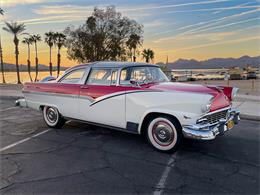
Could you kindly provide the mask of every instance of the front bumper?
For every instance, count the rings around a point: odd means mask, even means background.
[[[235,124],[235,125],[239,123],[240,119],[239,114],[240,114],[239,110],[231,108],[231,109],[228,110],[229,114],[227,115],[230,116],[226,119],[220,119],[218,123],[213,125],[211,124],[199,124],[187,125],[183,126],[182,130],[184,137],[192,139],[203,140],[210,140],[215,139],[216,136],[220,134],[221,135],[225,134],[223,133],[225,132],[233,128],[234,127],[228,127],[228,123],[231,122]]]

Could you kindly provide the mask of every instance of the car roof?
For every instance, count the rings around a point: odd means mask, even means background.
[[[149,66],[160,67],[157,65],[151,64],[139,62],[129,62],[111,61],[98,61],[96,62],[83,64],[77,65],[66,70],[70,70],[78,68],[90,67],[97,68],[124,68],[128,67],[145,66]]]

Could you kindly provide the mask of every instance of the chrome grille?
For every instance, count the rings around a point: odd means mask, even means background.
[[[200,118],[197,122],[197,124],[202,123],[207,123],[214,124],[218,122],[219,122],[220,119],[227,119],[227,115],[228,109],[227,110],[223,110],[218,112],[214,112],[214,113],[206,115]]]

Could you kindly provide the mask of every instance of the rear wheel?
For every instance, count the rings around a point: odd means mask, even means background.
[[[66,122],[64,118],[62,118],[62,117],[58,111],[58,109],[54,107],[46,106],[44,106],[43,111],[43,117],[46,123],[49,127],[56,128],[61,128],[65,123]]]
[[[171,152],[176,150],[179,146],[182,140],[182,136],[181,127],[177,121],[170,117],[164,116],[160,116],[154,118],[150,120],[147,127],[146,136],[150,144],[158,150],[167,152]]]

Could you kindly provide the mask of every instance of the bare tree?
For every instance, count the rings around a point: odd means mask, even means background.
[[[67,36],[66,46],[68,50],[68,55],[70,59],[76,60],[81,63],[86,62],[106,60],[127,60],[127,54],[128,50],[127,42],[130,38],[131,35],[135,35],[141,39],[142,39],[143,30],[143,26],[137,23],[137,22],[126,17],[123,17],[121,13],[117,12],[113,6],[110,6],[105,9],[101,9],[95,8],[91,16],[87,18],[86,22],[78,28],[71,27],[67,27],[64,32]],[[136,50],[137,45],[133,46]]]

